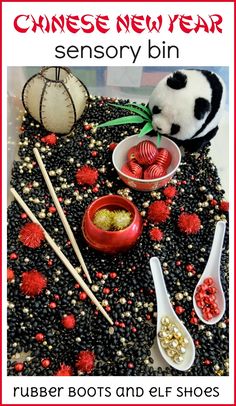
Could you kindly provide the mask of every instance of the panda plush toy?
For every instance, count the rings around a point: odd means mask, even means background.
[[[206,70],[180,70],[173,73],[161,80],[151,94],[148,105],[152,113],[152,124],[155,131],[167,136],[177,143],[178,146],[183,146],[186,151],[192,152],[196,152],[211,140],[217,134],[218,126],[225,104],[225,86],[223,80],[216,74]]]

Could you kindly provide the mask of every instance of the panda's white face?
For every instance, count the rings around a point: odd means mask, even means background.
[[[153,115],[152,123],[155,130],[162,134],[170,135],[180,140],[185,140],[190,138],[201,128],[207,117],[211,109],[211,100],[212,90],[205,76],[200,71],[188,70],[182,70],[174,73],[160,81],[152,93],[149,100],[149,107]]]

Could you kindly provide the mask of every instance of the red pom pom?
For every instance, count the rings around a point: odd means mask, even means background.
[[[156,201],[149,206],[148,213],[148,219],[154,223],[164,222],[169,218],[170,214],[170,210],[169,208],[164,201]]]
[[[137,176],[132,172],[131,171],[128,166],[127,164],[124,164],[121,169],[121,172],[125,175],[135,178],[137,178]]]
[[[47,285],[47,279],[44,277],[45,276],[36,270],[30,270],[32,271],[27,271],[22,273],[22,277],[21,292],[26,295],[30,296],[34,296],[39,295],[42,291]]]
[[[38,224],[34,223],[26,223],[21,229],[19,234],[19,238],[22,243],[26,246],[32,248],[38,248],[41,244],[42,242],[45,238],[44,233],[42,229]]]
[[[167,149],[163,148],[159,148],[158,150],[158,154],[156,159],[155,162],[156,163],[162,166],[167,170],[171,162],[172,158],[170,153]]]
[[[176,188],[175,187],[170,185],[171,186],[167,186],[163,191],[163,195],[164,194],[166,198],[170,198],[170,199],[174,198],[177,192]]]
[[[178,219],[178,225],[181,231],[187,234],[195,234],[200,230],[201,224],[200,218],[199,218],[197,214],[189,214],[184,212],[184,213],[181,214]]]
[[[66,315],[62,318],[61,322],[64,328],[68,329],[72,329],[74,328],[76,324],[76,320],[74,315],[72,314],[68,314],[70,315]]]
[[[143,171],[141,166],[133,159],[128,162],[128,166],[131,171],[135,177],[141,179],[142,177],[142,173]]]
[[[144,179],[148,180],[149,179],[156,179],[162,177],[166,175],[166,173],[165,169],[161,166],[157,164],[154,164],[150,166],[144,171]]]
[[[225,201],[221,201],[219,206],[220,210],[224,212],[228,212],[229,210],[229,202]]]
[[[48,135],[41,138],[41,140],[42,142],[47,144],[48,145],[55,145],[57,142],[57,136],[53,133],[49,134]]]
[[[7,269],[7,281],[11,282],[11,281],[15,279],[14,271],[12,269],[8,268]]]
[[[87,165],[84,165],[84,166],[77,170],[76,177],[76,179],[79,185],[84,185],[86,184],[91,186],[95,184],[98,178],[98,173],[97,169]]]
[[[132,146],[134,147],[131,147],[128,151],[127,155],[128,159],[128,161],[133,160],[135,158],[136,146]]]
[[[77,357],[76,364],[76,366],[79,372],[85,373],[89,373],[88,374],[92,372],[94,368],[95,357],[94,353],[88,350],[83,350],[85,351],[80,351],[80,352]]]
[[[152,228],[149,233],[151,240],[156,241],[161,241],[163,237],[163,233],[159,228],[155,227],[156,228]]]
[[[63,364],[61,364],[59,369],[55,372],[54,376],[71,376],[73,375],[73,371],[71,367],[67,365],[66,366],[63,362]]]

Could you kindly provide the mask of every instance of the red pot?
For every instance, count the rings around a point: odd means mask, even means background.
[[[85,212],[82,223],[82,231],[85,239],[89,246],[99,251],[109,254],[115,254],[122,251],[125,251],[132,247],[140,236],[142,232],[142,219],[135,205],[127,199],[117,195],[108,195],[97,199],[91,203]],[[105,208],[111,210],[126,210],[130,212],[132,217],[132,222],[127,228],[117,231],[106,231],[98,228],[92,221],[96,212],[99,210]]]

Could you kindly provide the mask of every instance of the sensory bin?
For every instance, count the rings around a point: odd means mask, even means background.
[[[93,97],[89,108],[68,136],[51,135],[26,113],[24,117],[19,138],[19,161],[14,161],[11,183],[78,271],[83,274],[50,196],[33,153],[33,147],[38,147],[52,182],[68,220],[75,234],[93,282],[91,288],[115,323],[112,327],[97,310],[45,241],[37,248],[25,246],[19,237],[23,227],[30,221],[17,202],[13,200],[8,210],[8,375],[160,375],[187,375],[191,376],[228,375],[228,229],[224,242],[221,263],[221,275],[227,308],[224,317],[217,325],[208,326],[199,321],[193,309],[192,296],[196,285],[205,267],[211,247],[216,223],[220,220],[228,221],[228,204],[225,200],[217,170],[209,155],[209,145],[199,153],[184,155],[178,170],[169,184],[155,191],[143,193],[129,188],[119,179],[112,163],[112,151],[121,140],[140,131],[140,127],[128,125],[97,129],[95,125],[128,113],[112,107],[108,103],[126,104],[128,100],[116,100],[103,97]],[[126,197],[136,205],[143,219],[143,232],[135,246],[126,252],[110,256],[89,248],[83,237],[81,228],[84,211],[94,199],[111,193]],[[174,309],[192,336],[196,347],[196,357],[193,366],[185,373],[170,367],[160,368],[154,361],[151,349],[156,339],[156,299],[149,261],[152,256],[158,256],[161,262],[167,287]],[[40,280],[41,286],[33,297],[28,294],[26,279],[31,270]]]

